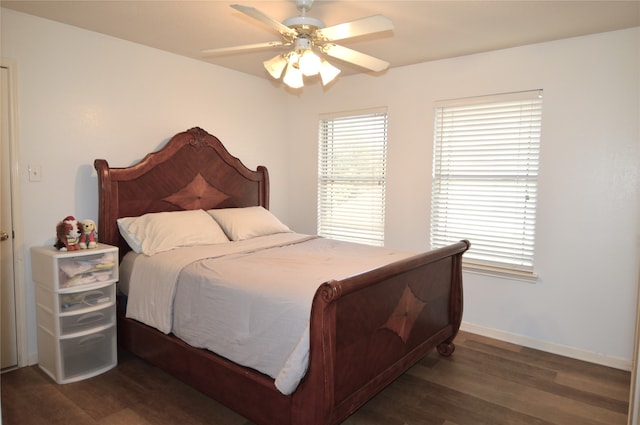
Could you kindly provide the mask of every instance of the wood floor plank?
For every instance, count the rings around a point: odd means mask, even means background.
[[[491,368],[496,371],[510,368],[518,372],[509,372],[513,379],[518,375],[530,385],[547,391],[566,395],[576,399],[581,398],[586,402],[604,407],[622,413],[627,413],[630,382],[630,372],[611,368],[536,350],[521,346],[514,357],[508,353],[514,351],[512,347],[500,347],[496,344],[487,344],[482,342],[482,337],[470,334],[465,343],[465,347],[473,349],[473,356],[477,355],[477,351],[495,354],[500,362],[505,362],[502,367]],[[552,382],[547,382],[545,377],[555,376]],[[470,354],[470,350],[464,352]]]
[[[410,378],[416,379],[414,386],[419,385],[427,395],[423,400],[421,406],[425,411],[436,411],[447,419],[461,425],[498,425],[502,424],[519,425],[552,425],[552,423],[544,421],[538,418],[498,404],[490,402],[483,398],[467,392],[457,390],[448,386],[430,382],[420,382],[420,379],[408,374]]]
[[[451,357],[446,358],[432,352],[347,419],[344,425],[626,425],[630,373],[587,363],[468,333],[462,331],[456,341],[457,349]],[[36,366],[11,371],[0,376],[3,425],[254,425],[250,421],[154,367],[126,352],[120,352],[118,367],[104,374],[84,381],[58,386]]]
[[[39,369],[35,367],[18,369],[2,376],[2,423],[6,425],[19,424],[39,425],[66,424],[96,425],[95,421],[85,411],[63,395],[47,376]]]
[[[496,351],[489,355],[487,350],[480,352],[476,351],[478,344],[469,344],[468,348],[473,348],[456,357],[456,361],[462,364],[474,363],[483,365],[494,376],[500,376],[511,381],[518,382],[549,393],[581,401],[590,405],[601,407],[620,413],[626,414],[628,406],[629,373],[582,362],[547,353],[537,353],[537,356],[546,358],[546,362],[536,361],[528,362],[530,356],[523,356],[513,357],[509,354],[501,355]],[[606,369],[607,376],[617,378],[612,380],[605,377],[599,369]],[[569,377],[578,382],[574,385],[568,385]],[[550,364],[559,369],[550,369]],[[571,363],[572,367],[566,365],[567,361]],[[579,367],[581,372],[575,372]],[[609,394],[615,393],[614,398]],[[599,374],[597,378],[592,375]]]
[[[534,380],[526,383],[519,382],[519,378],[513,379],[504,376],[504,371],[498,374],[489,373],[485,370],[479,370],[468,362],[458,361],[456,356],[438,363],[443,367],[426,368],[422,367],[412,368],[408,373],[415,376],[477,398],[551,423],[566,424],[601,425],[626,424],[626,415],[581,401],[576,401],[569,396],[565,396],[543,389],[537,388],[541,385]]]
[[[578,374],[569,372],[559,371],[556,380],[558,384],[579,389],[590,392],[619,401],[621,403],[619,408],[625,410],[629,397],[629,393],[628,388],[630,384],[628,374],[622,381],[618,381],[610,377],[606,378],[595,378],[582,374]]]
[[[123,409],[115,412],[99,420],[98,423],[100,425],[121,425],[125,424],[130,425],[153,425],[148,421],[139,415],[131,409],[127,408]]]

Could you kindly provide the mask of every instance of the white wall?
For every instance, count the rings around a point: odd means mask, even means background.
[[[545,94],[537,246],[538,283],[532,284],[465,274],[465,327],[494,336],[627,368],[631,362],[640,249],[638,245],[640,134],[639,123],[640,29],[620,31],[392,69],[383,76],[360,75],[340,78],[328,90],[314,83],[295,96],[260,79],[119,40],[2,9],[2,55],[18,64],[18,86],[25,248],[25,268],[29,322],[29,351],[35,353],[35,317],[28,251],[28,246],[52,243],[55,223],[70,212],[82,218],[97,218],[96,178],[92,166],[93,158],[107,158],[112,165],[128,165],[161,146],[171,134],[198,125],[210,131],[250,167],[266,164],[271,174],[272,210],[296,231],[315,233],[317,121],[320,113],[388,105],[390,115],[387,208],[387,245],[417,250],[428,249],[432,140],[432,107],[434,100],[542,88]],[[27,164],[42,165],[42,182],[29,183],[26,172]]]
[[[37,350],[33,285],[31,280],[29,246],[54,244],[55,224],[69,214],[81,219],[97,219],[97,177],[92,165],[95,158],[106,158],[112,166],[127,166],[139,160],[147,153],[158,149],[175,133],[198,125],[220,138],[231,153],[253,169],[260,164],[269,168],[272,187],[271,209],[286,220],[286,176],[287,154],[281,134],[286,117],[284,109],[286,94],[261,79],[120,40],[8,10],[2,9],[2,56],[17,64],[20,161],[23,204],[24,247],[29,357],[34,358]],[[42,166],[42,182],[29,182],[27,171],[29,163]]]
[[[536,256],[537,283],[532,284],[465,273],[465,328],[527,345],[625,368],[631,367],[639,256],[639,194],[640,132],[639,127],[640,29],[625,30],[392,69],[380,77],[364,75],[340,79],[328,91],[314,85],[303,97],[288,99],[292,126],[289,150],[298,160],[289,168],[290,224],[304,232],[315,232],[315,182],[317,122],[320,113],[381,106],[389,107],[389,134],[386,239],[387,245],[419,250],[428,250],[430,193],[433,133],[433,103],[437,100],[543,88],[544,94]]]

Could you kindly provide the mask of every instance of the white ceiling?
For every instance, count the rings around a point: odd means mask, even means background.
[[[307,15],[321,20],[328,26],[376,14],[383,14],[393,21],[395,30],[347,40],[337,43],[390,62],[392,67],[595,33],[640,26],[640,0],[614,1],[546,1],[420,0],[404,1],[316,0]],[[0,6],[204,61],[253,75],[270,78],[261,63],[281,51],[276,48],[204,58],[199,50],[281,40],[280,36],[264,24],[233,9],[229,5],[235,3],[252,6],[279,21],[299,14],[294,0],[282,1],[183,1],[117,1],[113,0],[39,1],[26,0],[16,1],[0,0]],[[342,69],[342,76],[365,70],[331,58],[332,63]]]

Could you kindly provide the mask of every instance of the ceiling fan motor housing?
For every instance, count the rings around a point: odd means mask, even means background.
[[[284,20],[283,23],[287,27],[295,29],[299,34],[310,34],[314,31],[321,28],[325,28],[325,24],[320,20],[315,18],[304,16],[298,16]]]

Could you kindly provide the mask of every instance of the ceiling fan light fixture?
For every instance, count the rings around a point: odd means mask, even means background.
[[[265,68],[274,79],[279,79],[281,76],[285,68],[288,63],[287,59],[281,54],[280,54],[270,59],[263,62]]]
[[[296,63],[290,61],[283,79],[283,82],[288,86],[295,89],[303,87],[304,83],[303,82],[303,76],[302,72],[299,68]]]
[[[281,22],[267,15],[254,7],[236,4],[232,4],[231,7],[249,17],[266,25],[280,34],[283,40],[250,44],[241,46],[202,50],[203,54],[208,56],[274,47],[293,46],[291,51],[283,53],[263,62],[264,67],[274,80],[282,78],[284,83],[293,88],[303,87],[303,76],[313,76],[319,74],[325,86],[333,81],[341,71],[324,60],[317,52],[329,56],[374,72],[382,72],[390,66],[388,62],[366,54],[334,43],[336,41],[393,30],[394,26],[390,19],[382,15],[375,15],[327,27],[321,20],[305,15],[311,8],[314,0],[296,0],[297,7],[301,12],[300,16],[292,17]]]
[[[298,65],[304,76],[310,76],[317,75],[320,71],[322,65],[322,61],[320,57],[314,53],[311,49],[306,49],[301,55],[299,60]]]
[[[331,64],[325,60],[321,58],[321,66],[319,71],[321,78],[323,86],[325,86],[335,79],[341,70]]]

